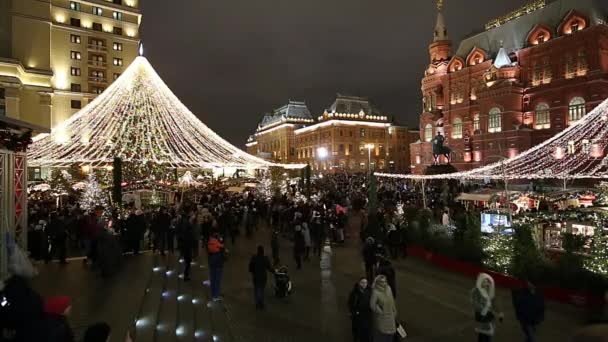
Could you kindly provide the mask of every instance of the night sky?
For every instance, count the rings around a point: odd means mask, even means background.
[[[175,94],[208,126],[239,147],[243,147],[247,138],[255,129],[263,114],[286,103],[289,99],[305,101],[315,117],[331,104],[337,92],[368,97],[384,112],[395,117],[398,122],[417,128],[421,105],[420,82],[429,59],[427,49],[432,37],[436,16],[435,1],[429,0],[180,0],[170,1],[142,0],[142,37],[146,56]],[[485,23],[522,5],[526,0],[446,0],[444,10],[449,34],[455,48],[463,37],[482,28]]]

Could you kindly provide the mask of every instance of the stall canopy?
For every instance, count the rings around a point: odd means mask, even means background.
[[[608,179],[608,156],[606,152],[608,141],[608,100],[607,99],[591,112],[576,122],[572,122],[569,127],[550,139],[514,157],[468,171],[448,174],[430,175],[408,175],[386,174],[377,173],[376,176],[410,179],[543,179],[547,178],[560,179],[577,179],[600,178]]]
[[[471,193],[461,193],[456,199],[456,200],[461,201],[465,201],[484,202],[488,202],[492,198],[493,194]]]
[[[155,71],[146,58],[139,55],[121,76],[115,81],[99,96],[64,123],[53,129],[51,133],[36,137],[28,155],[30,166],[41,166],[58,167],[72,165],[76,163],[94,166],[106,165],[118,157],[127,162],[154,163],[173,167],[192,168],[263,168],[274,166],[298,168],[304,165],[277,165],[246,153],[226,141],[200,121],[171,91]]]

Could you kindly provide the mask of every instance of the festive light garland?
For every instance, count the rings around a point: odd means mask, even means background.
[[[28,165],[34,166],[62,167],[77,163],[96,167],[111,164],[115,156],[121,158],[125,162],[134,162],[144,165],[150,162],[170,167],[199,168],[233,167],[240,168],[264,168],[277,165],[248,154],[227,142],[201,122],[171,91],[154,70],[146,58],[139,56],[134,61],[117,80],[112,83],[104,92],[79,112],[47,134],[36,137],[28,153]],[[305,165],[279,165],[285,168],[300,168]]]
[[[608,100],[607,99],[591,112],[563,131],[546,141],[514,157],[468,171],[434,175],[414,175],[375,173],[379,177],[407,179],[608,179],[608,156],[606,152],[608,141]]]

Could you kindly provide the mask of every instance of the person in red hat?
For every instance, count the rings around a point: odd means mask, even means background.
[[[57,342],[73,342],[75,341],[72,330],[68,323],[67,318],[71,311],[71,298],[66,296],[57,296],[55,297],[50,297],[46,299],[44,304],[45,320],[45,330],[47,333],[48,341]]]

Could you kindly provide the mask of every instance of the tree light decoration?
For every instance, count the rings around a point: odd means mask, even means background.
[[[408,179],[545,179],[549,178],[558,179],[608,179],[608,155],[606,151],[608,143],[608,121],[603,119],[608,113],[608,100],[606,100],[580,120],[550,139],[514,157],[468,171],[434,175],[410,175],[375,173],[380,177],[384,177]]]
[[[602,233],[594,235],[589,257],[585,260],[584,267],[591,272],[604,276],[608,276],[608,234],[602,232]]]
[[[80,201],[80,206],[85,212],[94,210],[98,206],[102,206],[105,212],[109,208],[108,201],[108,196],[106,192],[102,190],[100,185],[96,179],[95,173],[90,173],[88,177],[88,186],[82,195]]]
[[[513,243],[513,238],[511,235],[507,235],[500,233],[493,233],[486,236],[482,237],[482,244],[483,252],[486,256],[483,261],[483,264],[490,269],[504,274],[508,274],[510,270],[514,254]]]
[[[28,153],[28,162],[30,166],[62,167],[77,163],[94,167],[104,166],[112,163],[115,157],[119,157],[125,162],[133,162],[144,165],[150,162],[169,167],[196,168],[231,167],[242,168],[265,168],[274,164],[246,153],[224,140],[199,120],[171,91],[154,70],[146,58],[139,55],[117,80],[87,106],[53,130],[51,134],[37,136]],[[289,168],[300,168],[304,165],[280,165]]]

